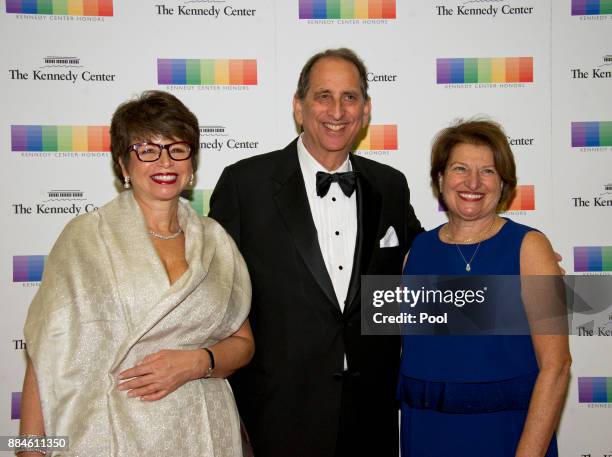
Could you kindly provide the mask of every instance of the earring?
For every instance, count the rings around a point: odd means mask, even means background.
[[[189,182],[189,186],[193,186],[194,182],[194,175],[192,172]]]
[[[131,180],[129,176],[125,176],[124,179],[124,181],[123,188],[126,189],[126,190],[131,188],[131,184],[130,182]]]

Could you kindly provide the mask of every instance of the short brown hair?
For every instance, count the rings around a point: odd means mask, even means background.
[[[199,125],[196,116],[175,96],[167,92],[151,90],[144,92],[137,97],[122,104],[117,108],[113,115],[110,128],[111,144],[111,150],[114,171],[119,180],[123,180],[119,159],[123,161],[124,165],[128,165],[130,158],[128,147],[136,141],[144,141],[156,135],[188,142],[192,145],[192,153],[191,160],[194,172],[197,168],[197,161],[200,144]]]
[[[515,161],[507,137],[499,123],[486,119],[479,118],[466,121],[460,120],[437,134],[432,145],[430,177],[432,186],[437,197],[441,198],[441,191],[438,177],[444,173],[453,148],[459,144],[485,145],[491,149],[495,167],[503,183],[503,187],[498,208],[504,210],[513,197],[517,182]]]
[[[354,65],[358,71],[360,80],[360,87],[364,100],[368,100],[368,89],[367,70],[365,64],[355,52],[347,48],[339,48],[337,49],[329,49],[318,53],[309,58],[302,69],[299,77],[297,89],[295,95],[296,98],[302,100],[304,99],[310,87],[310,76],[312,68],[318,61],[324,58],[331,58],[344,60]]]

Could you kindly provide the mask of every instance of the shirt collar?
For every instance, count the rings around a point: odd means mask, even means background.
[[[316,177],[316,173],[320,171],[330,173],[327,169],[326,169],[312,156],[303,143],[302,138],[303,134],[301,134],[298,139],[297,143],[298,159],[303,172],[308,174],[309,178],[304,175],[304,180],[309,179],[315,182]],[[352,171],[352,165],[348,156],[345,161],[336,170],[330,171],[332,173]]]

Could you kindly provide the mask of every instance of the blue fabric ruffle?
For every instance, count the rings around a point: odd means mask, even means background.
[[[445,413],[467,414],[474,413],[486,413],[513,410],[527,410],[538,373],[534,372],[514,378],[505,380],[488,382],[470,382],[466,383],[454,382],[439,382],[416,379],[400,375],[400,380],[398,388],[398,399],[415,409],[429,409]]]

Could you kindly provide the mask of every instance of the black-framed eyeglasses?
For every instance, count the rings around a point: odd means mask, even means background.
[[[171,159],[177,161],[181,161],[189,159],[192,153],[192,146],[187,142],[181,141],[167,144],[143,143],[137,143],[130,146],[129,145],[128,152],[134,150],[138,159],[143,162],[153,162],[159,160],[163,149],[166,149]]]

